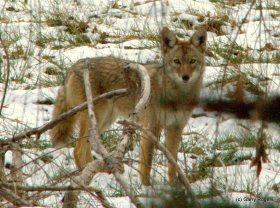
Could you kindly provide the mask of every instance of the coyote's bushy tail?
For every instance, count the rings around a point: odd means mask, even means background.
[[[63,120],[56,125],[50,132],[51,139],[55,147],[64,147],[69,145],[70,139],[71,134],[72,136],[74,122],[75,120],[73,116],[64,120]],[[69,110],[67,103],[66,95],[65,91],[65,87],[64,86],[59,89],[55,105],[53,112],[53,119],[57,118],[59,115]]]

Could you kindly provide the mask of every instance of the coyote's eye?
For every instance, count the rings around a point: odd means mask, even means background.
[[[179,59],[175,59],[173,60],[175,64],[181,64],[180,60]]]
[[[197,60],[195,59],[191,59],[189,63],[192,64],[196,63]]]

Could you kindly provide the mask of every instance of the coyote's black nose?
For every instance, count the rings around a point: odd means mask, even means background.
[[[188,81],[190,77],[187,75],[183,75],[182,78],[184,81]]]

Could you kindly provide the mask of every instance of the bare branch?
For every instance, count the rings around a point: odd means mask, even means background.
[[[151,89],[150,78],[146,69],[143,65],[131,63],[125,68],[125,70],[129,70],[130,69],[134,70],[139,74],[141,81],[141,93],[140,98],[136,106],[135,107],[134,114],[137,114],[143,110],[148,102],[150,95]]]
[[[21,198],[14,193],[10,190],[4,187],[0,186],[0,196],[2,197],[11,203],[16,206],[32,206],[32,204],[25,200]]]
[[[84,69],[83,77],[84,79],[85,90],[87,99],[88,111],[89,120],[90,124],[89,131],[89,141],[91,145],[91,146],[95,151],[103,156],[103,158],[107,156],[108,153],[104,146],[100,143],[99,134],[97,124],[97,122],[94,111],[93,99],[93,95],[91,89],[91,84],[89,78],[89,67],[90,69],[89,63],[89,59],[87,59],[86,62],[86,66]]]
[[[135,107],[133,114],[129,119],[134,122],[138,121],[138,115],[144,109],[148,102],[150,97],[151,91],[151,87],[150,78],[146,69],[143,65],[131,63],[126,66],[124,70],[128,73],[131,69],[137,72],[140,78],[141,82],[141,93],[140,98],[138,102]],[[123,157],[129,146],[129,149],[133,149],[134,143],[132,137],[135,132],[129,131],[124,131],[123,134],[123,138],[122,142],[118,145],[116,153],[116,157]]]
[[[27,138],[33,135],[39,135],[52,128],[60,122],[65,119],[70,117],[74,115],[80,111],[87,109],[87,102],[85,102],[81,104],[62,114],[57,118],[50,121],[43,125],[42,126],[31,129],[23,133],[21,133],[5,140],[1,141],[0,142],[0,146],[7,145],[8,145],[12,142],[16,142],[25,138]],[[96,103],[103,99],[109,99],[113,97],[116,97],[123,96],[127,93],[127,89],[118,89],[120,90],[116,90],[102,94],[98,96],[93,99],[93,103]]]

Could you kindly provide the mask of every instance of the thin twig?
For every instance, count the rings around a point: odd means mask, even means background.
[[[10,74],[10,58],[8,50],[1,36],[1,32],[0,34],[0,42],[3,48],[6,58],[7,69],[6,78],[5,82],[3,95],[1,101],[0,112],[0,116],[2,113],[2,109],[3,109],[6,96],[8,87],[9,80]]]
[[[0,181],[6,181],[6,179],[4,169],[5,152],[2,148],[0,151]]]
[[[24,181],[23,175],[22,168],[18,168],[23,166],[22,155],[22,150],[20,149],[20,145],[17,143],[16,143],[13,145],[17,148],[13,148],[12,153],[12,166],[13,166],[15,170],[12,170],[11,173],[12,179],[14,183],[14,189],[15,193],[21,197],[24,197],[24,193],[20,191],[17,190],[17,186],[23,184],[23,179]]]

